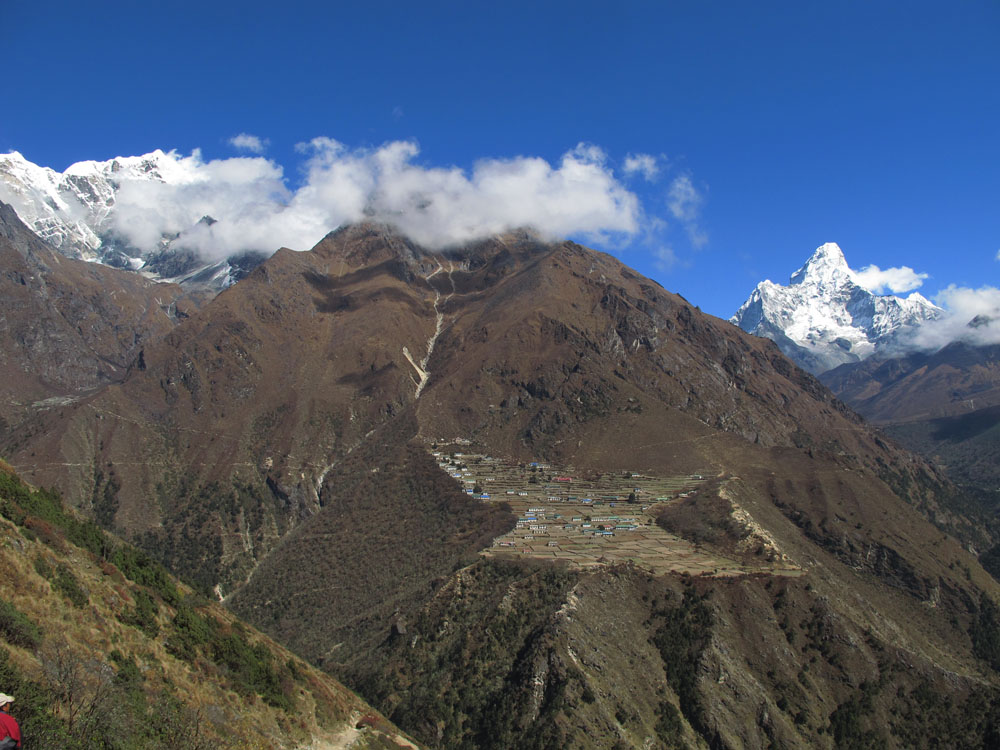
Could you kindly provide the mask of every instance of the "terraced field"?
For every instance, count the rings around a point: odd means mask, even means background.
[[[671,572],[713,576],[731,576],[755,573],[798,575],[801,569],[786,560],[750,563],[721,555],[665,531],[656,524],[656,517],[667,504],[681,500],[704,485],[708,477],[698,474],[669,477],[656,477],[632,473],[586,475],[544,463],[517,464],[483,454],[443,450],[432,453],[440,466],[462,485],[464,491],[483,502],[507,502],[518,518],[514,531],[494,539],[492,545],[481,553],[488,556],[524,556],[565,560],[582,567],[611,564],[630,561],[657,574]]]

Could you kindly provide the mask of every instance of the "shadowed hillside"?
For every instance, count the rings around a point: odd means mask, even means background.
[[[957,341],[933,353],[918,353],[889,360],[869,360],[854,366],[845,366],[824,374],[823,379],[837,394],[864,415],[880,425],[884,432],[903,446],[927,458],[943,469],[959,488],[942,504],[956,513],[973,520],[974,524],[942,525],[991,557],[990,569],[1000,574],[996,560],[1000,558],[1000,528],[997,521],[997,508],[1000,503],[1000,445],[997,438],[1000,425],[1000,346],[975,346]]]

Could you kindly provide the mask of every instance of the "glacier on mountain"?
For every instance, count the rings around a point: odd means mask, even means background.
[[[837,243],[827,243],[820,246],[802,267],[792,274],[787,287],[767,280],[758,284],[751,295],[730,320],[745,331],[774,340],[784,353],[805,369],[818,374],[844,363],[860,361],[876,353],[889,353],[902,335],[911,331],[922,322],[938,318],[945,312],[915,291],[906,297],[876,295],[861,286]]]
[[[159,149],[150,153],[134,157],[118,157],[105,161],[83,161],[72,164],[63,173],[34,164],[17,151],[0,155],[0,201],[10,204],[24,223],[63,255],[138,271],[151,278],[223,288],[239,278],[263,256],[258,253],[244,253],[222,261],[206,261],[187,249],[174,246],[177,235],[163,235],[150,247],[138,248],[123,235],[115,221],[117,197],[124,183],[164,183],[170,185],[184,185],[192,180],[192,174],[174,152],[166,153]],[[214,221],[205,216],[201,222],[209,223]]]
[[[124,180],[154,180],[170,182],[184,179],[184,173],[176,167],[176,162],[160,149],[140,157],[120,157],[103,162],[84,161],[73,164],[61,173],[47,167],[41,167],[27,160],[17,151],[0,155],[0,200],[10,204],[29,228],[65,255],[86,259],[98,259],[103,235],[114,229],[110,219],[115,207],[116,195]]]

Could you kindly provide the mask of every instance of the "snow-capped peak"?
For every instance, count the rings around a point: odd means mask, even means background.
[[[29,227],[65,255],[93,260],[99,257],[104,236],[111,228],[110,218],[114,210],[118,190],[124,181],[153,181],[171,184],[183,184],[192,180],[192,172],[184,162],[189,159],[200,160],[200,154],[194,153],[189,157],[179,157],[174,151],[168,152],[157,150],[137,157],[118,157],[105,161],[79,161],[60,173],[50,168],[35,165],[17,151],[0,155],[0,200],[10,204]]]
[[[127,157],[118,156],[106,161],[87,160],[74,163],[64,171],[62,175],[89,178],[121,180],[127,179],[138,180],[154,180],[171,184],[181,184],[192,181],[192,171],[185,168],[185,162],[189,160],[200,161],[200,153],[197,149],[188,157],[180,157],[174,149],[169,152],[157,149],[141,156]]]
[[[836,243],[828,242],[818,247],[803,266],[793,273],[790,279],[789,284],[805,284],[842,283],[852,278],[852,273],[841,249]]]
[[[915,291],[906,298],[876,295],[861,286],[837,243],[825,243],[816,250],[804,265],[791,275],[788,287],[768,281],[761,282],[731,320],[745,331],[775,340],[784,353],[806,369],[819,373],[843,363],[860,360],[891,347],[900,333],[926,320],[938,317],[944,312]]]
[[[119,192],[124,186],[139,183],[162,183],[172,186],[186,185],[203,181],[198,169],[202,156],[197,150],[187,157],[158,149],[140,156],[112,158],[106,161],[79,161],[61,172],[34,164],[17,151],[0,155],[0,201],[10,204],[23,222],[38,235],[64,255],[108,264],[123,268],[142,269],[154,277],[160,275],[201,281],[203,271],[221,264],[201,259],[188,251],[182,261],[168,257],[173,254],[172,243],[178,234],[155,236],[141,248],[135,247],[132,240],[122,235],[117,216]],[[234,274],[246,272],[243,268],[229,268],[228,262],[222,262]],[[224,282],[213,279],[208,283],[218,286]]]

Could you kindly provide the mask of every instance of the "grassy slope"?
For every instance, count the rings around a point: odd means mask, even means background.
[[[0,683],[17,697],[14,713],[26,734],[25,748],[159,748],[175,741],[192,748],[333,748],[356,737],[360,747],[395,747],[396,730],[346,689],[267,638],[241,624],[232,614],[194,594],[148,557],[66,512],[55,494],[25,486],[7,465],[0,461],[0,564],[5,572],[0,585]],[[366,729],[357,733],[353,726],[362,716],[371,716]]]

